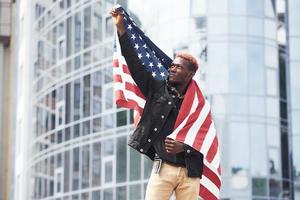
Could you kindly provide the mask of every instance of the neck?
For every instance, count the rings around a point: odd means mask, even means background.
[[[173,84],[169,82],[169,85],[176,88],[176,89],[180,95],[184,95],[187,89],[187,87],[189,83],[181,84]]]
[[[175,86],[178,91],[181,95],[185,94],[187,87],[187,85],[177,85],[179,86]]]

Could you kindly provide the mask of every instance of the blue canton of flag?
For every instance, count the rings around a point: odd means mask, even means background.
[[[139,58],[142,62],[147,71],[151,72],[152,76],[156,79],[160,80],[164,80],[167,79],[168,75],[168,68],[170,65],[172,61],[172,59],[170,58],[163,52],[146,36],[142,30],[138,28],[133,20],[128,14],[121,6],[117,9],[123,14],[124,18],[124,25],[126,29],[126,31],[137,54]]]

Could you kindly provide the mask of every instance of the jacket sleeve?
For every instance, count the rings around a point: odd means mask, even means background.
[[[126,61],[132,77],[139,88],[145,97],[147,97],[149,93],[150,87],[154,79],[151,74],[151,72],[146,71],[146,70],[141,61],[138,57],[136,52],[129,39],[127,33],[124,33],[119,39],[122,53]]]
[[[188,145],[184,144],[183,148],[184,148],[185,157],[185,161],[188,172],[188,176],[191,177],[202,177],[203,169],[203,158],[204,160],[203,154],[197,151]]]

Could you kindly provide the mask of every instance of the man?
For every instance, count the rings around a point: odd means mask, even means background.
[[[187,145],[167,137],[173,132],[176,120],[188,87],[198,67],[196,59],[190,55],[185,53],[176,54],[176,56],[169,68],[169,76],[167,81],[161,81],[154,79],[150,73],[145,70],[133,47],[130,42],[123,23],[123,17],[121,13],[114,8],[111,12],[112,17],[118,32],[122,53],[125,58],[131,74],[135,82],[145,97],[146,102],[141,119],[137,127],[129,141],[129,145],[140,152],[145,154],[151,158],[154,162],[153,168],[146,191],[146,200],[168,200],[174,191],[177,200],[196,200],[199,193],[199,184],[202,173],[203,165],[203,155],[191,147]]]

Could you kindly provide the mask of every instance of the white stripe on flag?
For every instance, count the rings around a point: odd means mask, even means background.
[[[205,103],[196,121],[195,121],[190,129],[187,134],[185,139],[184,143],[189,144],[191,146],[193,146],[193,144],[197,135],[197,134],[200,129],[200,128],[208,115],[210,108],[210,107],[206,100]]]
[[[127,91],[123,92],[124,96],[126,99],[127,100],[133,100],[138,103],[138,105],[142,108],[144,108],[145,104],[145,100],[144,99],[139,97],[133,92],[129,90],[125,90]],[[115,83],[115,90],[118,91],[116,90],[120,90],[125,91],[123,90],[122,89],[122,84],[120,83],[115,82],[114,85]]]
[[[204,165],[210,169],[221,181],[221,178],[217,170],[217,167],[216,167],[212,165],[205,159],[203,159],[204,163]]]
[[[194,95],[193,103],[188,115],[180,125],[167,137],[174,139],[175,140],[179,131],[185,126],[187,121],[188,121],[188,119],[190,116],[191,115],[194,113],[197,107],[199,101],[198,100],[196,93]]]
[[[220,153],[219,149],[218,149],[211,163],[213,167],[214,166],[216,168],[218,168],[220,165]]]
[[[201,177],[200,183],[206,187],[206,189],[210,191],[213,195],[219,199],[219,190],[217,186],[209,179],[204,175],[202,175],[202,179]]]
[[[208,131],[205,138],[201,148],[200,151],[203,155],[206,155],[215,137],[216,133],[216,132],[213,121],[211,122],[213,123],[211,123]]]

